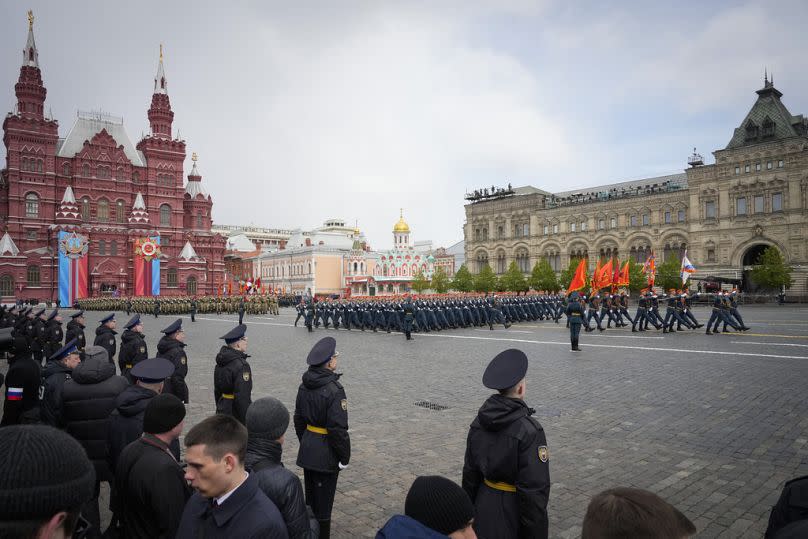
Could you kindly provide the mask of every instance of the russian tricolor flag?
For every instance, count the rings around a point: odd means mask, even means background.
[[[23,396],[23,388],[9,387],[7,389],[7,400],[12,401],[18,401],[22,400]]]

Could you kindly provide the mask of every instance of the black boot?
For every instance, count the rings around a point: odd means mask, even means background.
[[[318,520],[320,528],[319,539],[330,539],[330,520]]]

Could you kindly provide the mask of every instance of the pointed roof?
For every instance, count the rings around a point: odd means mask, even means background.
[[[185,188],[185,192],[193,199],[200,194],[204,197],[209,196],[202,186],[201,181],[202,177],[197,168],[197,155],[194,151],[192,155],[193,166],[191,172],[187,177],[188,181]]]
[[[65,188],[65,192],[61,201],[62,204],[76,204],[76,200],[71,186],[69,185]]]
[[[28,12],[29,28],[26,45],[23,51],[23,66],[39,67],[38,62],[38,53],[35,42],[33,31],[33,23],[34,19],[33,12],[29,10]]]
[[[114,139],[116,143],[123,146],[124,153],[134,166],[145,167],[145,158],[141,152],[137,150],[128,135],[123,124],[123,118],[99,111],[78,111],[76,120],[65,139],[61,140],[57,153],[58,157],[72,158],[84,148],[85,141],[91,141],[95,135],[104,130]]]
[[[138,192],[135,201],[133,205],[133,210],[145,210],[146,208],[144,200],[141,192]]]
[[[138,191],[128,222],[133,225],[138,224],[149,224],[149,215],[146,209],[146,206],[142,194]]]
[[[186,261],[199,259],[200,257],[198,256],[190,242],[191,241],[187,241],[183,248],[178,258]]]
[[[7,231],[6,232],[0,241],[0,256],[3,256],[9,254],[13,256],[17,256],[20,252],[18,248]]]
[[[774,87],[773,82],[768,79],[768,75],[764,81],[764,87],[756,92],[758,96],[757,100],[739,127],[735,129],[733,136],[725,149],[731,149],[760,143],[806,135],[808,131],[808,121],[801,115],[792,115],[781,101],[782,93]]]
[[[163,48],[161,43],[160,46],[160,52],[158,68],[157,73],[154,80],[154,94],[167,94],[167,81],[165,75],[163,61]]]

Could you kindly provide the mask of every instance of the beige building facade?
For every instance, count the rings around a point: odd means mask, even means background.
[[[792,115],[781,101],[782,95],[768,79],[757,93],[757,100],[723,149],[713,152],[715,163],[707,166],[696,152],[688,161],[690,167],[683,173],[553,194],[533,187],[476,192],[468,197],[464,229],[466,265],[475,274],[487,263],[497,273],[504,273],[512,260],[527,274],[540,259],[547,259],[557,272],[567,267],[573,258],[586,256],[592,269],[598,257],[618,256],[642,262],[653,250],[660,262],[671,256],[681,257],[684,249],[697,269],[696,277],[714,276],[739,280],[747,291],[756,288],[748,273],[757,257],[767,246],[777,246],[793,269],[791,295],[808,295],[808,120],[801,115]]]

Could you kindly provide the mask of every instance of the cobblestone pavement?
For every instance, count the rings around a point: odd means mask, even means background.
[[[551,460],[550,536],[577,537],[589,497],[606,488],[625,485],[650,489],[677,506],[696,523],[700,537],[762,537],[771,507],[787,479],[808,473],[808,309],[791,306],[750,306],[740,309],[751,332],[706,336],[702,330],[665,335],[655,331],[640,335],[625,328],[581,335],[582,353],[571,354],[565,326],[546,322],[513,325],[509,330],[468,329],[416,335],[410,343],[399,334],[320,329],[309,334],[302,325],[293,329],[294,312],[284,308],[279,317],[246,317],[254,382],[253,399],[272,394],[292,408],[308,350],[322,335],[336,336],[347,397],[353,453],[350,467],[340,475],[331,531],[336,538],[371,537],[393,513],[402,512],[406,491],[417,474],[441,474],[459,482],[468,426],[489,392],[480,383],[486,363],[503,348],[520,347],[530,356],[527,401],[546,430]],[[222,342],[215,340],[236,324],[233,316],[204,315],[194,325],[186,318],[191,396],[189,426],[213,412],[212,375],[215,354]],[[159,330],[173,318],[144,318],[150,350],[155,350]],[[303,476],[295,464],[297,442],[290,427],[283,459],[286,466]],[[89,313],[88,336],[101,315]],[[447,408],[436,410],[416,405],[421,400]],[[707,309],[696,309],[697,319],[706,321]]]

